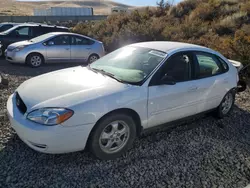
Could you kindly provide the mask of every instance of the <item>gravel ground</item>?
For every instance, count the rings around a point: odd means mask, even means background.
[[[54,155],[42,154],[32,150],[25,145],[16,135],[11,129],[8,119],[4,116],[0,117],[0,187],[110,187],[202,187],[232,187],[239,188],[247,186],[250,182],[250,90],[249,90],[237,96],[236,104],[230,116],[222,120],[217,120],[212,117],[204,117],[175,128],[148,133],[136,140],[133,148],[121,158],[113,161],[101,161],[93,158],[89,152],[85,151],[61,155]],[[0,60],[0,70],[6,74],[10,81],[10,88],[0,91],[0,113],[4,114],[7,97],[24,81],[32,76],[73,65],[54,65],[42,67],[41,69],[33,69],[23,66],[16,66],[7,64],[4,60]]]

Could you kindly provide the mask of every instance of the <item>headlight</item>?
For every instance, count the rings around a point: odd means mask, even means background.
[[[17,47],[13,50],[16,52],[18,52],[24,49],[26,46],[20,46],[18,47]]]
[[[36,110],[35,110],[29,113],[27,117],[27,119],[36,123],[37,123],[49,126],[57,125],[62,123],[67,120],[71,117],[73,116],[74,112],[71,110],[63,108],[44,108]]]

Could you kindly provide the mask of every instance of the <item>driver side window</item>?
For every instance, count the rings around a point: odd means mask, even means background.
[[[18,28],[15,30],[14,31],[14,35],[23,36],[29,36],[29,27],[22,27]]]
[[[191,53],[177,53],[169,58],[166,62],[162,68],[160,78],[164,78],[162,77],[167,76],[169,77],[176,82],[182,82],[190,80],[192,75],[192,71],[191,67],[193,63],[193,57]]]

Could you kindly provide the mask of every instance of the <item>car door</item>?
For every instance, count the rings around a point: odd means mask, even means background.
[[[46,45],[46,47],[47,61],[52,62],[69,62],[70,60],[70,47],[71,49],[70,42],[70,36],[68,35],[60,35],[51,39],[45,43]]]
[[[226,94],[230,88],[229,80],[230,76],[228,72],[228,65],[221,59],[215,55],[210,53],[204,52],[194,52],[195,56],[196,67],[195,70],[195,76],[197,80],[198,81],[199,81],[197,86],[200,88],[199,93],[200,91],[199,95],[202,97],[198,107],[198,112],[202,112],[213,109],[219,106],[223,98]]]
[[[92,45],[95,42],[91,40],[84,37],[71,35],[71,59],[72,61],[81,62],[87,62],[89,56],[91,51]]]
[[[198,88],[197,86],[198,80],[193,80],[194,76],[194,55],[190,52],[182,52],[172,55],[156,73],[150,82],[148,89],[148,126],[150,127],[162,124],[193,115],[197,113],[197,107],[201,97],[197,92]],[[162,82],[163,78],[167,78],[168,82]]]

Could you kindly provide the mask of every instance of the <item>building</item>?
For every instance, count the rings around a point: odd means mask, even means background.
[[[93,14],[93,8],[83,7],[52,7],[48,9],[34,9],[34,16],[92,16]]]
[[[116,6],[118,7],[112,7],[111,10],[111,14],[120,13],[128,13],[129,12],[128,8],[122,7]]]

